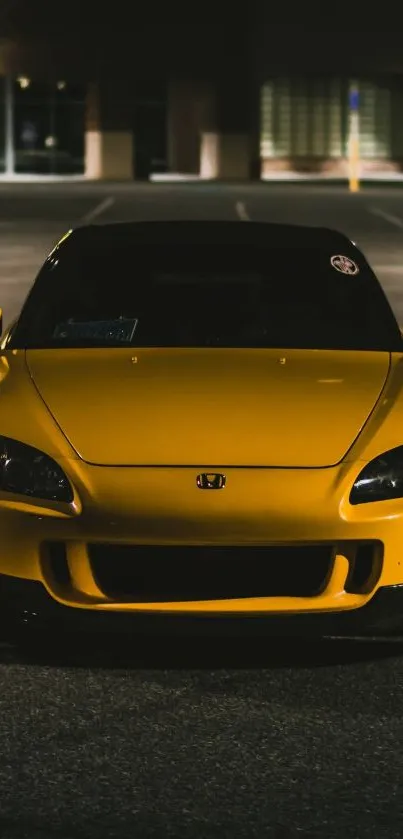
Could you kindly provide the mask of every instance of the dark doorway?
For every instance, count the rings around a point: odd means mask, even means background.
[[[134,119],[134,174],[136,179],[145,180],[153,173],[162,173],[167,171],[166,110],[167,112],[165,85],[152,84],[154,85],[145,85],[137,91]]]

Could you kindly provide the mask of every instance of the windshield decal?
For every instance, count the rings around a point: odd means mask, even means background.
[[[53,338],[60,340],[67,339],[82,340],[98,340],[124,343],[128,343],[132,341],[138,323],[138,319],[131,319],[119,318],[114,320],[100,321],[77,322],[72,319],[64,323],[57,325],[53,334]]]

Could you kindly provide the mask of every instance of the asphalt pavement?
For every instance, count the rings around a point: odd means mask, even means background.
[[[239,640],[192,642],[186,638],[179,642],[135,642],[129,648],[93,646],[87,651],[74,649],[68,658],[57,655],[24,659],[6,646],[0,650],[0,839],[109,839],[250,837],[356,839],[399,839],[403,834],[403,641],[330,641],[313,644]],[[116,185],[58,184],[46,185],[0,184],[0,303],[8,320],[17,312],[47,252],[67,228],[82,223],[154,218],[206,218],[283,221],[325,225],[343,230],[361,246],[377,272],[399,318],[403,322],[403,189],[372,186],[353,196],[342,187],[291,185]]]

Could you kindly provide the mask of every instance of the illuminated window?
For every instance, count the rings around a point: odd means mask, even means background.
[[[261,157],[266,158],[324,158],[341,156],[343,144],[343,108],[344,86],[340,79],[302,78],[277,78],[266,82],[261,90]]]

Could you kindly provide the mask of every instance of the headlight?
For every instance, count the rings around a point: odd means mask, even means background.
[[[60,501],[70,503],[73,499],[73,490],[66,476],[58,464],[51,458],[37,449],[6,437],[0,436],[0,491],[13,493],[48,500]]]
[[[354,483],[350,496],[350,503],[354,505],[364,503],[399,498],[403,498],[403,445],[384,453],[365,466]]]

